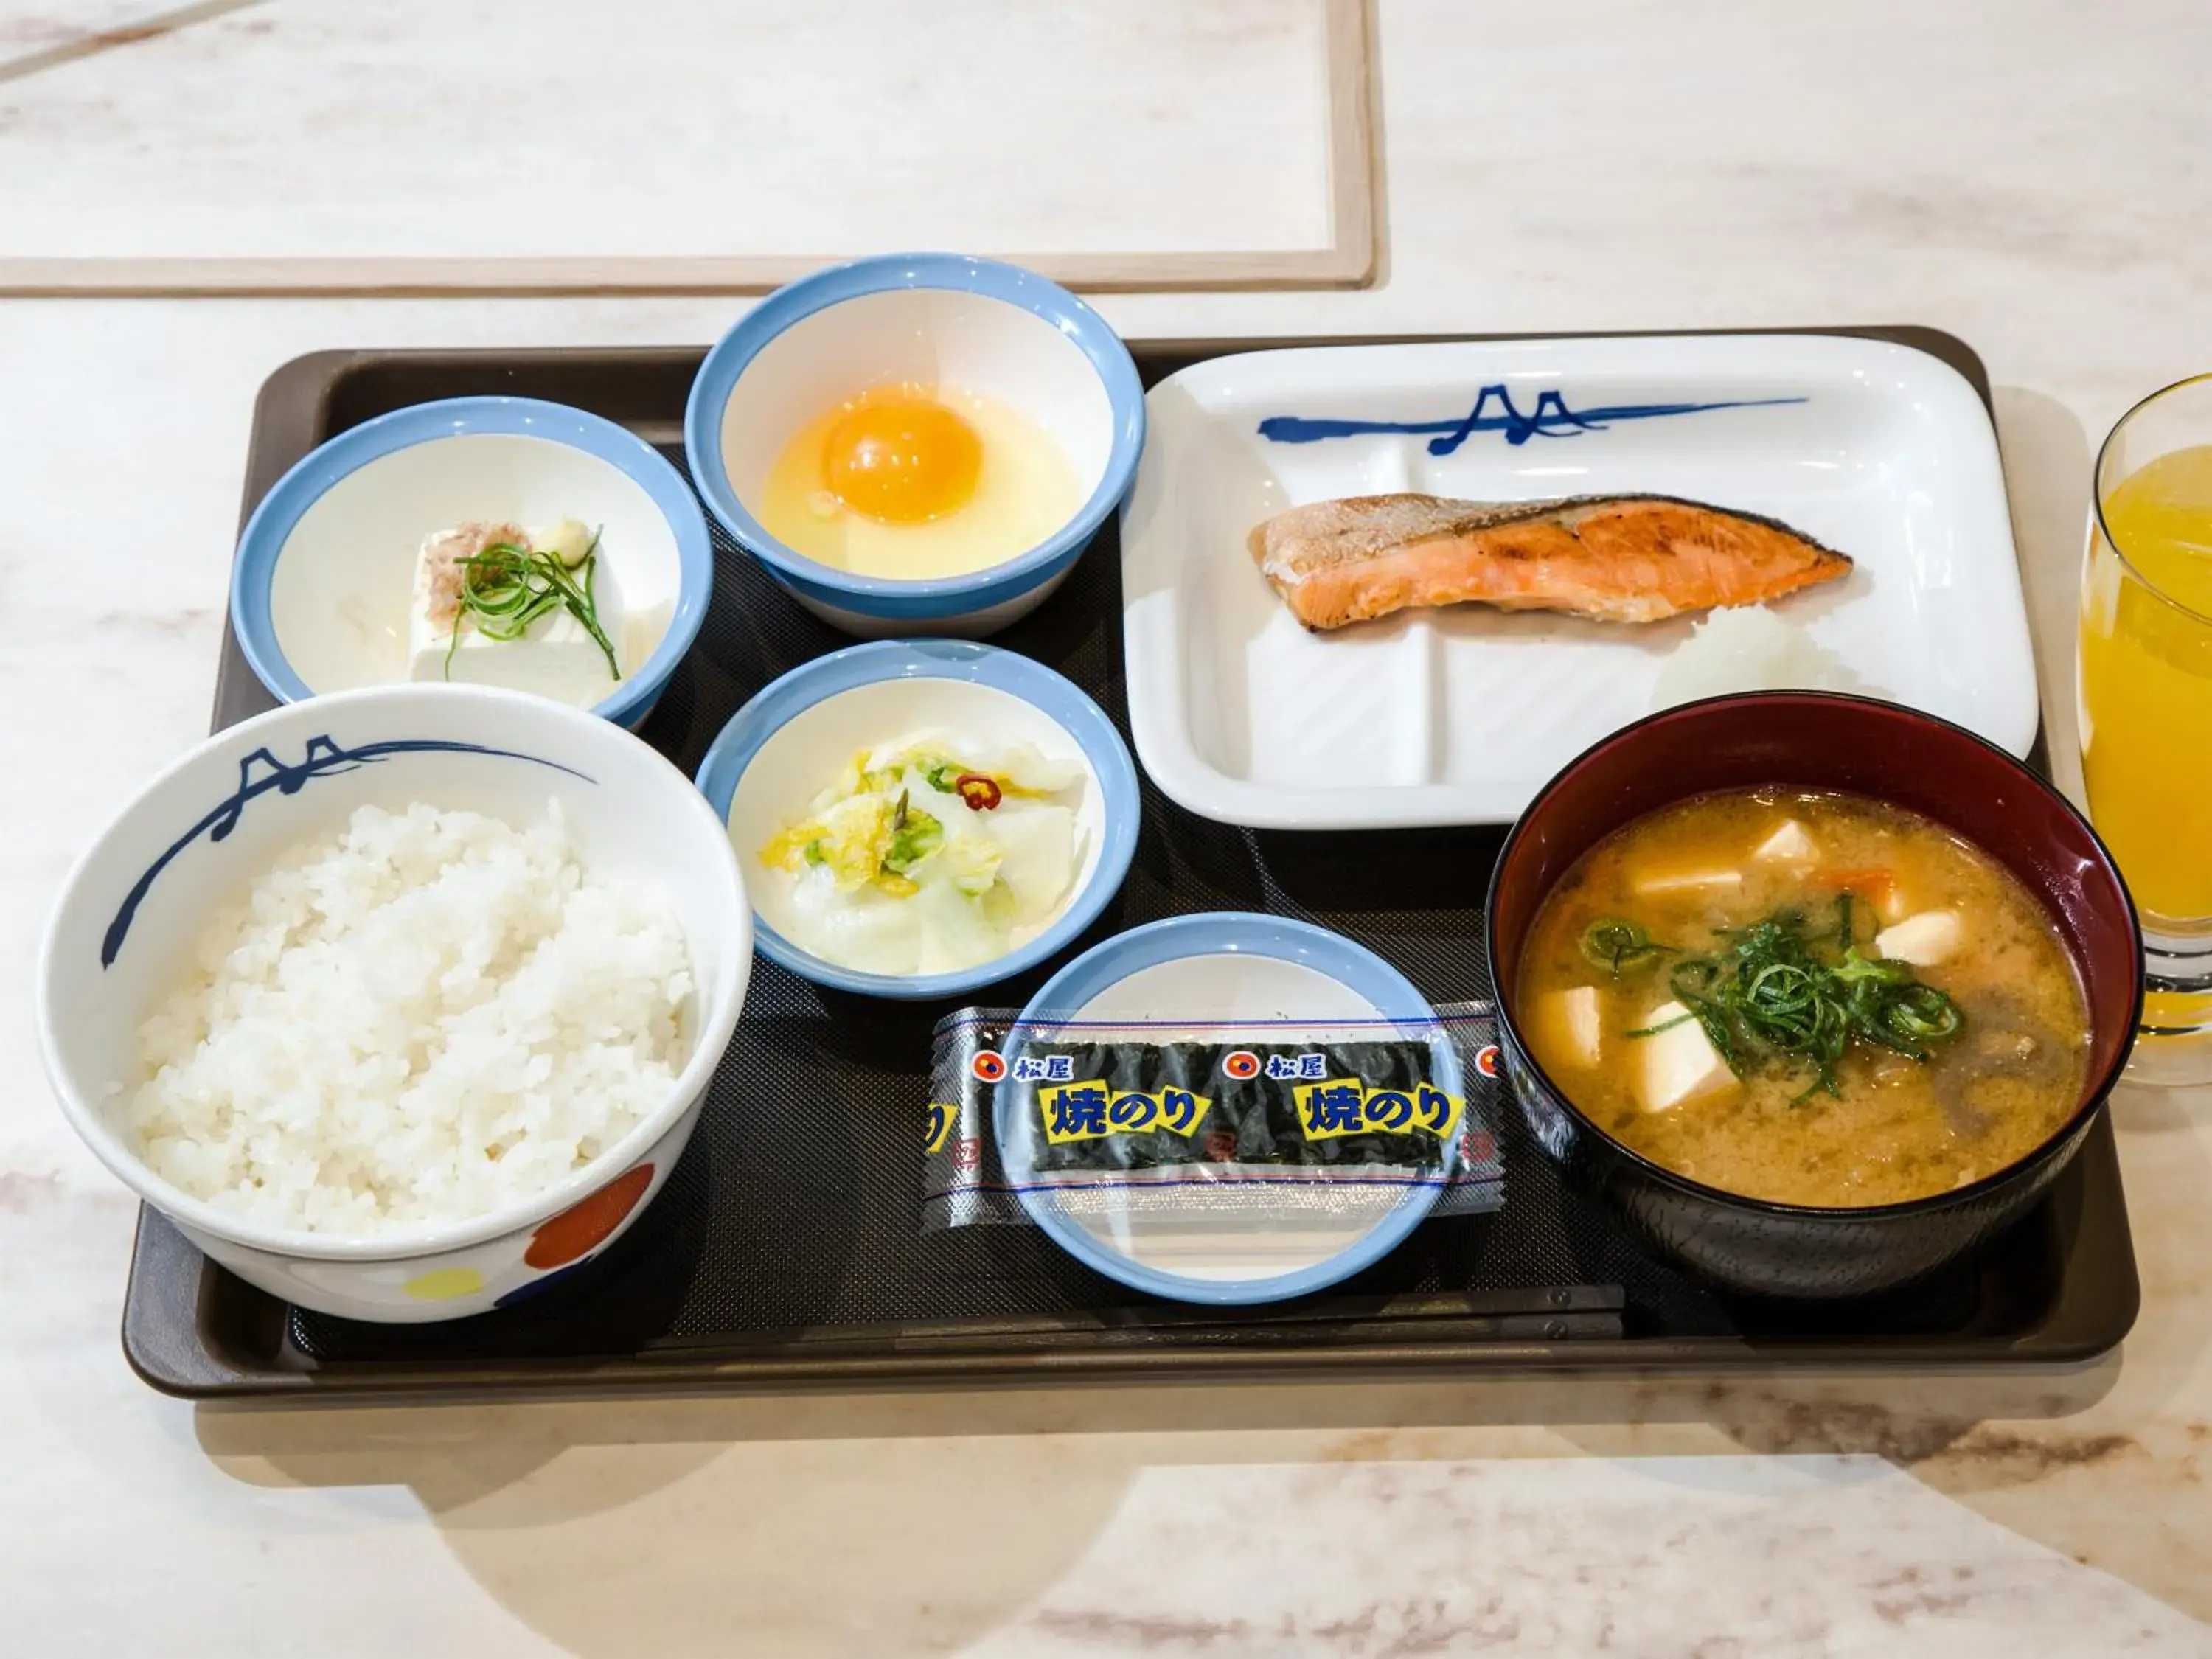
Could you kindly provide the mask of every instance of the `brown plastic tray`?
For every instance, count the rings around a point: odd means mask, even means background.
[[[1453,1368],[1992,1365],[2082,1362],[2117,1345],[2134,1322],[2140,1294],[2112,1131],[2101,1116],[2069,1171],[2019,1227],[1923,1284],[1867,1302],[1796,1304],[1723,1297],[1653,1260],[1559,1182],[1508,1107],[1501,1115],[1508,1200],[1498,1217],[1429,1221],[1388,1260],[1334,1295],[1267,1310],[1197,1311],[1150,1301],[1074,1267],[1027,1227],[977,1227],[924,1237],[916,1231],[930,1007],[901,1011],[821,992],[760,961],[742,1025],[691,1147],[653,1210],[573,1284],[525,1306],[446,1325],[375,1328],[301,1313],[212,1266],[155,1212],[142,1210],[122,1325],[126,1357],[149,1385],[186,1398],[346,1399],[1066,1378],[1422,1374]],[[1500,836],[1480,830],[1304,836],[1231,830],[1185,815],[1148,789],[1138,864],[1121,899],[1081,944],[1158,915],[1203,908],[1264,908],[1310,916],[1381,948],[1437,1000],[1483,995],[1479,898]],[[627,426],[680,459],[680,423],[697,349],[318,353],[286,365],[262,389],[244,491],[248,512],[289,465],[332,434],[389,410],[440,397],[512,392],[585,406]],[[690,768],[739,702],[792,663],[844,641],[806,619],[718,530],[716,613],[641,735]],[[1069,672],[1121,720],[1118,546],[1109,524],[1060,593],[1000,641]],[[833,1166],[799,1137],[762,1131],[761,1093],[781,1089],[790,1112],[834,1107],[850,1141]],[[1202,358],[1312,339],[1131,343],[1146,384]],[[1989,392],[1979,359],[1954,337],[1923,328],[1800,330],[1881,338],[1930,353]],[[213,715],[218,729],[271,705],[227,634]],[[1018,1004],[1024,981],[990,999]]]

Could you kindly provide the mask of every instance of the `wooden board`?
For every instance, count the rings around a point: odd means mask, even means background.
[[[763,292],[837,258],[915,246],[993,252],[1088,290],[1359,286],[1373,279],[1376,260],[1368,13],[1362,0],[1104,0],[1012,9],[990,0],[917,8],[896,0],[677,6],[624,35],[622,10],[473,0],[325,9],[303,0],[217,0],[125,20],[103,3],[92,26],[0,59],[0,295],[648,295]]]

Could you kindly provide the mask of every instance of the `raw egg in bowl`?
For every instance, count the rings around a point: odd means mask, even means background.
[[[861,636],[990,634],[1036,607],[1058,585],[1129,488],[1144,435],[1143,392],[1127,349],[1095,311],[1059,286],[1014,266],[958,255],[927,254],[872,258],[820,271],[772,294],[712,349],[692,386],[685,423],[687,460],[708,510],[802,603],[834,625]]]

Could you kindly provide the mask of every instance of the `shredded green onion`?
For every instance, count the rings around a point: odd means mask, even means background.
[[[1584,933],[1580,945],[1586,959],[1617,976],[1630,968],[1644,965],[1671,948],[1653,941],[1645,929],[1632,921],[1607,917],[1593,923]]]
[[[933,815],[909,805],[909,792],[902,791],[898,799],[892,820],[893,840],[881,860],[881,871],[894,876],[906,877],[915,865],[943,843],[942,824]]]
[[[574,570],[555,554],[535,551],[508,542],[492,543],[471,557],[459,561],[463,581],[444,667],[448,678],[465,617],[473,617],[478,633],[498,642],[522,640],[531,625],[556,610],[565,608],[577,619],[601,650],[615,680],[622,678],[616,654],[599,621],[593,592],[599,536],[595,531],[589,549]]]
[[[1643,1038],[1696,1018],[1717,1052],[1739,1076],[1767,1060],[1811,1068],[1814,1079],[1798,1100],[1819,1092],[1839,1095],[1837,1067],[1853,1041],[1867,1042],[1923,1062],[1932,1058],[1931,1046],[1952,1039],[1964,1028],[1964,1016],[1947,993],[1917,979],[1907,963],[1863,956],[1855,942],[1851,896],[1838,896],[1835,928],[1815,930],[1801,911],[1785,910],[1741,929],[1717,931],[1725,947],[1714,954],[1682,959],[1669,972],[1669,988],[1687,1014],[1626,1034]]]

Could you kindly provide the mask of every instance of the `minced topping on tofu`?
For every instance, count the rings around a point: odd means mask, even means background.
[[[487,547],[504,543],[527,549],[531,544],[526,533],[513,523],[473,521],[430,535],[422,544],[416,569],[416,605],[430,624],[451,631],[459,613],[465,579],[465,562],[483,553]]]

